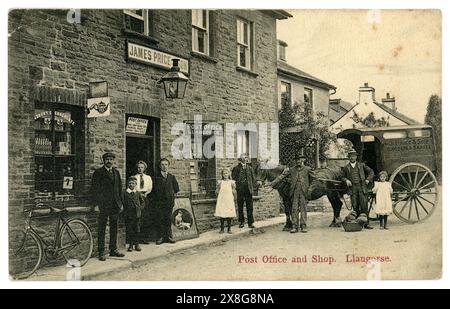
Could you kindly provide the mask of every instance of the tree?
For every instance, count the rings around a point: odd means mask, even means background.
[[[301,152],[303,148],[304,153],[307,157],[307,164],[311,166],[315,165],[316,150],[315,143],[317,140],[319,144],[319,156],[324,156],[329,147],[331,142],[337,141],[336,135],[329,131],[329,124],[327,115],[322,112],[314,113],[310,104],[302,104],[296,103],[292,105],[287,102],[283,102],[281,110],[279,111],[280,133],[280,156],[283,164],[289,164],[293,163],[294,154]],[[285,132],[289,128],[295,128],[294,132]]]
[[[440,180],[441,176],[441,172],[442,152],[442,105],[441,98],[437,95],[432,95],[428,101],[427,112],[425,118],[425,123],[433,127],[434,138],[436,150],[437,166],[437,175]]]

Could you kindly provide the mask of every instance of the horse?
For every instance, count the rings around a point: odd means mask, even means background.
[[[306,198],[308,201],[315,200],[325,195],[326,195],[333,209],[333,219],[329,227],[341,227],[341,221],[340,214],[342,206],[341,196],[347,189],[345,183],[341,181],[343,174],[340,168],[326,167],[313,170]],[[283,203],[286,217],[286,223],[282,231],[289,231],[292,227],[291,212],[292,202],[292,198],[289,196],[290,184],[288,177],[286,177],[278,184],[272,188],[278,191]],[[262,168],[260,163],[256,167],[256,174],[259,181],[271,183],[284,172],[287,172],[287,166],[283,165],[278,165],[273,168]]]

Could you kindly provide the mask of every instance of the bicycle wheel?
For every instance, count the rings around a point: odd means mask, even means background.
[[[92,254],[93,248],[93,240],[91,231],[87,224],[82,219],[71,219],[64,224],[60,230],[59,243],[61,252],[69,266],[78,267],[83,266],[88,261]]]
[[[43,254],[42,246],[34,232],[30,231],[26,233],[22,230],[14,230],[9,233],[9,272],[13,279],[25,279],[34,273],[39,266],[41,262]]]

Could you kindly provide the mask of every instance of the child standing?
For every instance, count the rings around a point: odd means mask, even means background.
[[[388,175],[386,171],[382,171],[379,175],[379,182],[376,182],[372,191],[377,194],[376,195],[375,213],[380,216],[380,229],[387,229],[387,218],[393,211],[392,207],[392,203],[391,194],[394,193],[390,182],[387,181]]]
[[[231,173],[227,168],[222,171],[222,180],[219,180],[216,192],[218,192],[218,196],[217,201],[215,212],[215,216],[220,218],[221,226],[220,233],[224,233],[224,223],[226,219],[228,228],[227,232],[231,235],[231,220],[236,217],[235,202],[234,202],[236,195],[236,186],[235,181],[231,180]]]
[[[137,182],[137,177],[130,177],[127,181],[127,189],[123,192],[124,210],[125,221],[126,229],[126,241],[129,245],[128,250],[129,252],[133,251],[133,246],[136,251],[141,251],[139,244],[139,240],[142,211],[145,206],[145,199],[144,195],[136,190]]]

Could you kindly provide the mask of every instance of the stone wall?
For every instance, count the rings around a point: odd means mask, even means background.
[[[90,81],[107,80],[111,102],[111,116],[96,119],[86,118],[83,127],[85,149],[83,170],[81,174],[85,195],[78,201],[80,206],[90,206],[88,196],[90,181],[93,171],[101,166],[101,155],[109,149],[116,154],[116,163],[121,175],[125,176],[125,113],[134,113],[159,118],[161,122],[161,136],[160,151],[161,157],[171,157],[170,148],[174,137],[169,133],[173,124],[191,119],[193,114],[201,114],[204,119],[213,119],[219,123],[234,122],[277,122],[276,21],[271,15],[258,11],[217,10],[212,13],[212,32],[213,48],[210,57],[201,56],[191,52],[191,10],[157,10],[152,12],[154,39],[137,36],[130,36],[124,31],[123,10],[81,10],[81,24],[67,23],[67,10],[14,10],[9,12],[9,77],[8,107],[9,145],[9,229],[21,227],[24,222],[23,209],[28,205],[33,205],[35,200],[34,185],[34,110],[36,101],[85,107]],[[189,59],[190,63],[190,79],[184,100],[164,100],[163,89],[157,82],[166,71],[159,68],[128,60],[126,56],[126,44],[128,40]],[[254,24],[254,43],[255,65],[250,72],[237,69],[236,48],[236,17],[244,18]],[[279,210],[275,194],[262,191],[265,197],[255,201],[255,215],[258,220],[277,215]],[[212,217],[214,204],[201,203],[194,206],[200,230],[204,231],[216,226]],[[189,160],[172,160],[171,170],[177,177],[184,193],[189,193]],[[217,176],[222,168],[234,166],[236,160],[217,159]],[[91,227],[95,230],[95,220],[89,220]],[[122,225],[119,233],[124,233]]]

